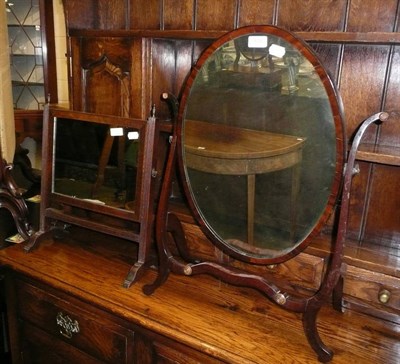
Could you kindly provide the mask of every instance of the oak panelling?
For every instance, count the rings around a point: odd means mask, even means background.
[[[366,212],[366,221],[363,233],[363,240],[374,242],[381,245],[390,245],[390,241],[399,247],[397,242],[400,240],[400,213],[397,212],[400,205],[400,168],[391,166],[379,165],[375,165],[372,170],[372,178],[368,208]],[[399,103],[400,97],[400,47],[392,47],[391,64],[386,96],[383,110],[396,111],[390,115],[390,119],[380,127],[378,139],[378,144],[400,147],[400,107]]]
[[[400,238],[400,215],[399,211],[400,201],[400,169],[394,166],[378,165],[374,165],[373,170],[370,194],[370,199],[366,216],[365,230],[363,232],[362,240],[370,241],[387,246],[396,241],[398,242]],[[398,243],[395,245],[398,247]]]
[[[400,236],[400,218],[398,213],[396,213],[400,204],[400,172],[399,168],[381,165],[375,165],[372,167],[367,163],[360,163],[362,176],[354,178],[355,185],[353,189],[353,208],[351,217],[354,222],[359,219],[359,231],[355,232],[355,225],[350,224],[351,229],[350,234],[351,237],[387,246],[392,242],[398,241]],[[399,108],[398,101],[400,97],[399,74],[399,49],[395,46],[395,50],[391,59],[391,65],[389,78],[383,110],[396,110],[398,114],[392,113],[390,119],[379,128],[378,143],[382,145],[400,146],[400,137]],[[361,208],[365,202],[365,209]],[[365,192],[366,196],[361,195]],[[371,134],[371,142],[373,141]]]
[[[192,63],[193,52],[193,48],[194,44],[190,41],[177,41],[176,44],[177,49],[176,56],[176,77],[174,87],[172,91],[175,95],[180,96],[183,86],[184,82],[186,79],[191,69]]]
[[[340,67],[340,60],[341,50],[342,46],[338,44],[330,44],[316,43],[312,43],[311,46],[317,55],[321,63],[328,72],[333,81],[337,85],[338,80]]]
[[[230,30],[235,28],[236,22],[237,3],[236,0],[197,0],[196,15],[196,30]]]
[[[155,39],[152,44],[152,77],[151,102],[156,104],[157,116],[164,118],[170,118],[170,113],[166,104],[160,101],[160,95],[164,92],[169,92],[179,97],[183,87],[183,84],[190,72],[192,66],[196,61],[204,49],[209,45],[210,41],[167,40],[165,39]]]
[[[398,0],[392,0],[378,1],[374,0],[351,0],[350,5],[347,28],[346,31],[369,32],[385,31],[388,32],[394,31],[397,12]]]
[[[342,31],[344,27],[347,0],[281,0],[279,3],[280,6],[278,11],[277,24],[278,25],[292,31]]]
[[[345,45],[344,48],[343,60],[340,77],[340,90],[344,106],[344,111],[346,118],[346,131],[349,139],[352,136],[362,120],[375,113],[381,110],[381,105],[387,72],[387,68],[390,46],[379,45],[375,46],[361,45]],[[360,163],[361,173],[353,179],[352,194],[348,230],[348,236],[353,239],[358,240],[362,234],[366,208],[368,199],[369,177],[369,164],[365,163]],[[372,125],[363,141],[375,142],[377,127]]]
[[[193,64],[197,61],[201,54],[211,43],[211,41],[201,40],[194,42],[193,57]]]
[[[67,25],[67,29],[73,28],[80,29],[96,28],[95,19],[95,12],[97,1],[95,0],[87,0],[83,1],[79,0],[63,0],[63,2],[65,13],[65,17]]]
[[[152,45],[152,79],[153,81],[151,93],[151,101],[156,105],[157,115],[159,117],[166,118],[170,117],[168,108],[165,103],[160,101],[160,97],[163,92],[173,92],[176,78],[176,45],[174,40],[158,39],[154,39]]]
[[[392,48],[393,52],[391,59],[391,65],[387,91],[385,102],[383,110],[388,111],[390,110],[397,111],[397,113],[392,113],[388,122],[386,122],[384,127],[380,129],[379,142],[381,144],[395,146],[400,146],[400,46],[396,46]]]
[[[132,75],[131,80],[131,106],[130,108],[131,112],[130,117],[136,118],[147,119],[151,108],[150,90],[152,86],[151,69],[151,39],[137,39],[132,39],[130,51],[132,61],[130,73]]]
[[[367,189],[369,178],[369,163],[359,162],[358,165],[361,172],[353,177],[349,210],[347,237],[352,240],[357,241],[361,240],[362,231],[363,227],[362,226],[364,220],[365,204],[367,201]]]
[[[348,136],[350,137],[363,119],[381,110],[381,104],[382,100],[388,61],[390,46],[382,45],[369,46],[367,45],[345,45],[343,59],[342,71],[339,86],[345,109]],[[375,136],[370,131],[367,138],[363,141],[374,141]]]
[[[161,17],[161,9],[160,0],[148,0],[144,1],[142,0],[130,0],[130,24],[129,29],[160,29]]]
[[[164,0],[163,21],[163,29],[171,29],[190,30],[194,28],[194,22],[193,24],[194,16],[194,0],[181,1],[169,0]]]
[[[80,51],[82,39],[77,37],[72,37],[69,42],[70,46],[69,52],[70,60],[70,66],[68,70],[71,74],[69,75],[70,79],[69,84],[69,89],[71,104],[71,108],[75,110],[82,110],[81,100],[82,80],[80,76],[81,72],[81,60]]]
[[[273,24],[274,22],[275,6],[276,0],[243,0],[239,2],[238,21],[238,27],[255,24]]]
[[[97,11],[96,18],[98,22],[96,28],[101,29],[113,30],[118,29],[127,29],[127,12],[129,0],[98,0],[97,5]]]

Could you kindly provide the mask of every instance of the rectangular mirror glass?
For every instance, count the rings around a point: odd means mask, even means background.
[[[54,121],[54,176],[52,186],[52,192],[80,199],[89,202],[121,209],[133,209],[135,197],[140,141],[141,143],[141,134],[139,128],[122,125],[113,125],[85,120],[56,117]]]

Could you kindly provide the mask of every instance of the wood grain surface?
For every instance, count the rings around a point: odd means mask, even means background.
[[[275,306],[260,294],[248,289],[229,286],[207,276],[187,277],[172,275],[168,281],[151,296],[145,296],[140,288],[154,279],[154,272],[150,271],[138,284],[126,289],[121,285],[130,265],[129,261],[135,249],[134,244],[127,244],[120,241],[113,242],[109,239],[105,242],[100,235],[84,233],[84,242],[70,238],[63,241],[46,241],[36,250],[28,254],[24,253],[20,246],[14,246],[0,251],[0,262],[14,270],[106,311],[124,320],[175,340],[189,347],[206,353],[228,363],[316,363],[316,358],[304,336],[299,316]],[[399,327],[349,310],[341,314],[330,307],[324,307],[319,318],[319,329],[323,340],[336,352],[332,363],[395,363],[399,361],[398,351]]]

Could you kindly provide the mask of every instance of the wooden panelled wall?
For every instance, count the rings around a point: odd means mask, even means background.
[[[75,71],[80,67],[87,68],[105,56],[113,64],[118,66],[129,79],[131,104],[128,115],[145,117],[153,101],[157,106],[159,117],[168,116],[167,108],[158,100],[161,92],[168,91],[178,95],[191,67],[203,49],[211,42],[207,34],[214,36],[238,27],[253,24],[273,24],[295,32],[309,41],[337,84],[343,101],[347,131],[349,138],[363,119],[381,110],[393,111],[400,110],[400,39],[398,31],[400,1],[394,0],[176,0],[64,0],[67,24],[71,37],[71,50],[75,67],[71,77],[73,106],[78,109],[84,108],[82,103],[106,103],[110,105],[118,104],[120,95],[108,93],[106,88],[83,97],[82,75]],[[372,165],[360,162],[361,174],[354,179],[349,228],[349,237],[364,243],[368,241],[383,245],[395,247],[400,240],[400,168],[383,165]],[[392,115],[390,122],[381,127],[374,127],[367,136],[368,141],[393,146],[400,146],[400,115]],[[145,34],[144,40],[136,37]]]

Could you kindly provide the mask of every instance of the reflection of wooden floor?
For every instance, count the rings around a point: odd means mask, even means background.
[[[206,351],[229,363],[248,364],[263,363],[317,363],[315,355],[306,342],[300,320],[298,315],[281,309],[253,290],[233,287],[208,276],[189,277],[172,274],[169,280],[151,296],[145,296],[141,290],[143,285],[152,281],[155,275],[154,271],[146,271],[143,279],[129,289],[121,289],[121,283],[129,269],[136,244],[112,244],[112,239],[99,240],[93,233],[89,233],[82,244],[70,241],[40,244],[37,249],[26,255],[19,245],[0,251],[0,262],[58,289],[64,290],[99,307],[103,307],[116,315],[137,324],[196,349]],[[373,364],[377,363],[394,364],[400,362],[399,341],[399,326],[362,315],[349,310],[342,314],[327,306],[322,309],[318,322],[321,336],[325,343],[334,350],[335,354],[332,364]]]

